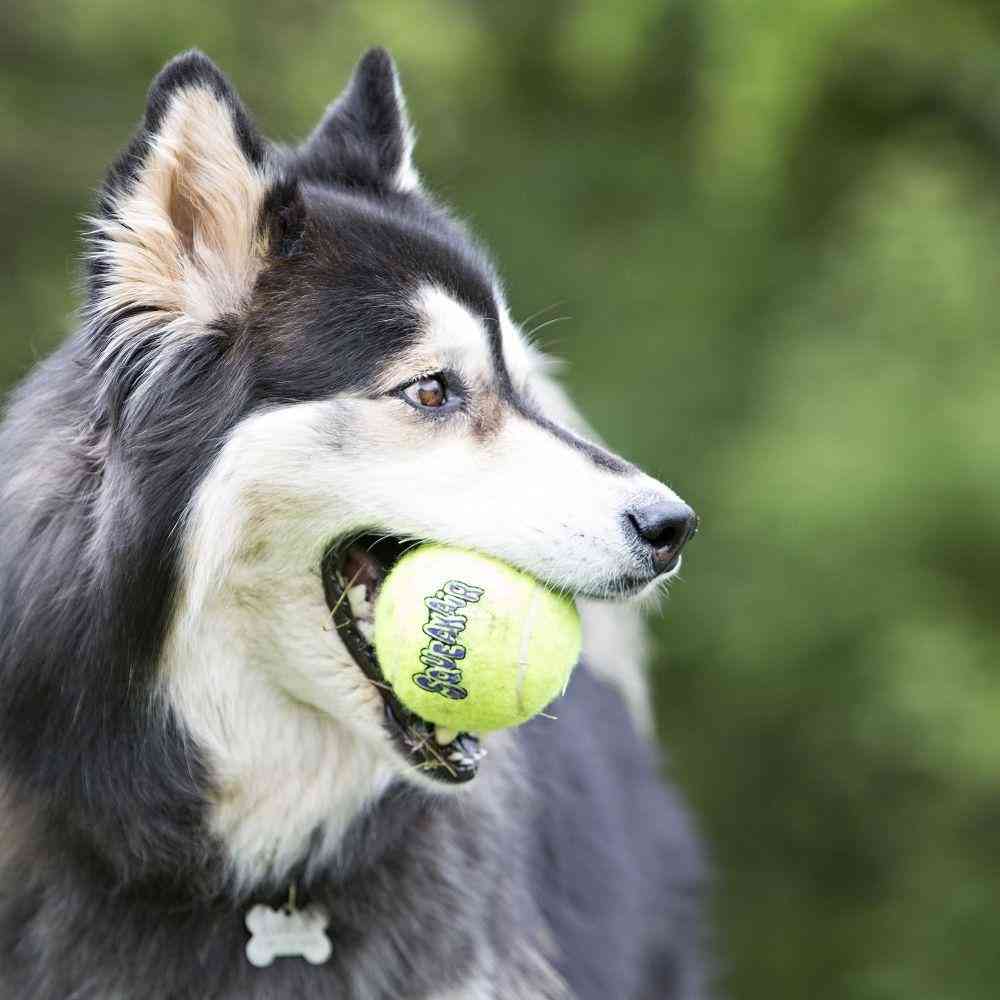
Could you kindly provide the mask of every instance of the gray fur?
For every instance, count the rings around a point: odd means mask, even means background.
[[[665,795],[648,748],[629,733],[627,711],[613,691],[581,667],[559,709],[561,726],[541,717],[523,728],[524,751],[539,764],[527,770],[521,753],[483,775],[464,798],[434,798],[398,785],[350,831],[340,858],[299,896],[302,903],[321,900],[330,912],[333,957],[318,969],[298,960],[280,960],[268,969],[254,969],[244,958],[243,912],[258,898],[192,897],[180,886],[114,887],[64,840],[8,797],[1,883],[0,945],[6,958],[0,972],[3,997],[102,1000],[112,997],[207,998],[334,997],[355,1000],[435,997],[483,978],[498,999],[706,997],[701,899],[705,876],[696,841],[677,797]],[[285,894],[278,891],[264,901],[279,905]]]

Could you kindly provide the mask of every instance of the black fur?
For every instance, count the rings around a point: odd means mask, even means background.
[[[445,287],[486,321],[494,332],[499,381],[526,415],[545,421],[515,395],[502,365],[493,269],[460,227],[422,195],[392,189],[407,142],[391,59],[374,49],[303,151],[282,155],[266,146],[225,77],[199,52],[177,58],[155,80],[140,131],[110,172],[97,212],[112,213],[116,195],[133,185],[176,87],[206,85],[230,109],[244,156],[279,171],[259,221],[272,253],[244,314],[222,317],[212,333],[194,340],[169,375],[134,395],[145,358],[95,366],[110,328],[85,325],[12,396],[0,435],[0,553],[0,997],[40,999],[127,997],[423,997],[463,983],[487,942],[497,963],[497,989],[534,976],[539,997],[558,996],[529,940],[548,953],[579,997],[703,996],[698,907],[701,861],[681,808],[662,791],[648,747],[635,735],[617,695],[581,670],[560,710],[561,726],[537,719],[521,732],[532,763],[530,785],[487,780],[460,802],[397,788],[355,824],[339,860],[322,871],[301,872],[301,891],[332,910],[333,960],[318,970],[294,959],[257,971],[243,958],[243,914],[250,901],[280,895],[283,885],[261,885],[249,897],[226,883],[221,849],[204,826],[211,778],[200,754],[156,689],[156,667],[176,588],[181,514],[229,430],[256,408],[370,388],[370,356],[402,350],[416,333],[408,293],[427,280]],[[629,468],[614,456],[570,438],[608,468]],[[107,277],[97,263],[89,273],[93,298]],[[672,981],[655,986],[650,976],[666,969]],[[462,889],[473,871],[482,894]]]
[[[582,668],[575,673],[568,694],[551,708],[557,719],[536,718],[522,729],[531,759],[546,758],[546,766],[533,776],[533,791],[541,810],[532,847],[532,869],[536,901],[559,946],[557,966],[578,997],[683,998],[706,996],[708,985],[700,956],[707,951],[700,911],[706,875],[697,841],[678,795],[662,786],[659,761],[646,742],[636,737],[628,713],[619,696]]]
[[[304,179],[326,185],[362,189],[375,194],[398,197],[391,182],[405,159],[408,126],[400,99],[394,63],[385,49],[373,48],[362,58],[345,92],[332,106],[301,152],[299,168]]]
[[[490,330],[498,328],[497,308],[492,292],[494,277],[485,257],[462,238],[461,231],[437,212],[375,205],[350,193],[304,185],[307,219],[297,252],[262,274],[244,330],[258,363],[254,396],[260,401],[295,402],[323,398],[348,388],[363,389],[373,369],[367,358],[397,354],[417,337],[419,318],[408,304],[419,287],[428,281],[442,286],[488,322]]]

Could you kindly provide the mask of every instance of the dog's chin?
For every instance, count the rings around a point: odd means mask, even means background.
[[[473,779],[486,752],[477,733],[448,730],[424,719],[402,704],[385,677],[374,646],[374,609],[382,582],[398,560],[415,542],[398,536],[364,534],[334,543],[328,548],[322,562],[322,575],[325,597],[337,635],[367,679],[377,688],[382,697],[385,723],[405,761],[418,773],[442,785],[461,785]],[[576,597],[607,601],[653,601],[664,583],[677,573],[680,563],[679,556],[674,565],[655,578],[642,574],[616,576],[604,585],[579,588]]]
[[[651,579],[638,580],[630,587],[624,589],[619,599],[633,603],[645,608],[655,608],[665,595],[669,585],[679,574],[682,564],[682,556],[678,555],[666,569]]]
[[[658,572],[632,573],[623,573],[615,576],[601,586],[582,587],[575,590],[575,596],[597,601],[635,603],[642,605],[655,602],[662,595],[670,581],[676,577],[682,564],[682,558],[679,554],[666,568]]]

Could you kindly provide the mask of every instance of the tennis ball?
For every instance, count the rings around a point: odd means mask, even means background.
[[[501,729],[529,720],[565,690],[582,645],[579,615],[573,601],[548,589],[532,577],[496,559],[470,551],[429,543],[404,555],[385,577],[375,604],[374,645],[385,678],[405,706],[425,720],[447,728],[475,732]]]

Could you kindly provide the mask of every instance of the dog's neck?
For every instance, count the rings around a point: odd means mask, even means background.
[[[349,825],[385,792],[399,771],[381,725],[382,701],[376,689],[364,678],[334,634],[318,580],[308,570],[295,573],[258,553],[253,562],[232,563],[222,584],[203,592],[183,593],[161,664],[166,696],[204,758],[211,781],[208,827],[222,844],[235,886],[278,885],[301,865],[321,866],[335,854]]]

